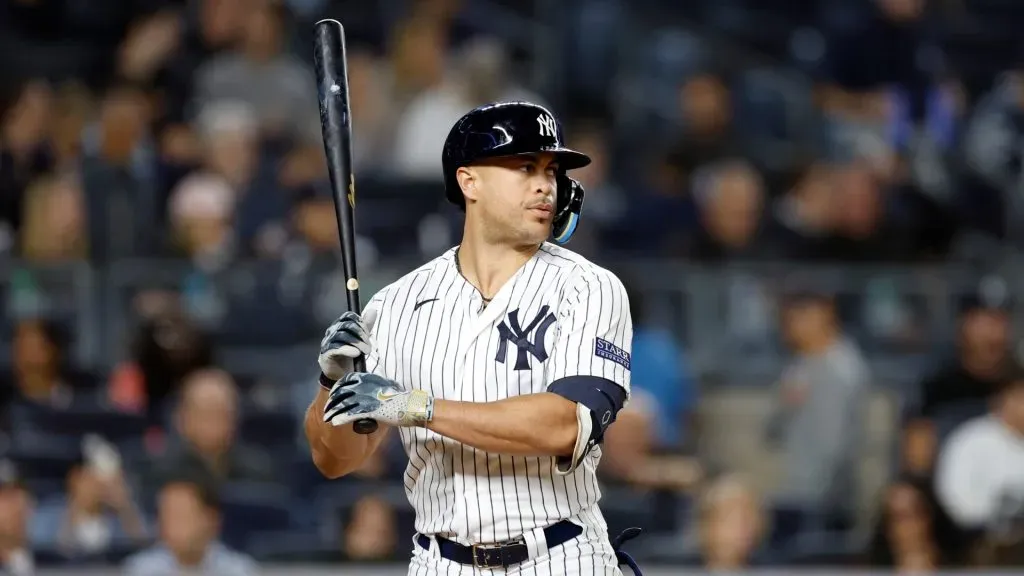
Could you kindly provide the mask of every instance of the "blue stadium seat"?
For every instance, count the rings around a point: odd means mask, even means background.
[[[31,404],[20,404],[14,409],[12,419],[16,422],[15,435],[23,427],[39,430],[43,430],[52,435],[59,436],[80,437],[85,434],[95,433],[114,443],[124,440],[140,437],[148,426],[145,419],[138,415],[108,409],[92,403],[64,409],[57,409]]]
[[[244,548],[247,540],[254,532],[264,530],[286,530],[291,523],[290,504],[291,499],[286,489],[279,486],[241,483],[232,483],[223,488],[221,494],[222,518],[222,538],[229,546]]]
[[[296,431],[299,424],[291,412],[283,411],[262,411],[250,410],[243,414],[240,426],[240,435],[242,440],[265,449],[273,449],[282,447],[293,448],[295,444]]]
[[[258,530],[249,534],[243,550],[258,561],[268,560],[283,557],[293,558],[308,555],[316,555],[326,548],[327,544],[322,542],[323,538],[315,531],[303,531],[287,530],[283,531],[269,530]]]
[[[8,454],[13,461],[17,462],[21,473],[30,485],[52,486],[63,485],[69,471],[80,461],[74,448],[48,450],[37,444],[30,450],[15,450]]]

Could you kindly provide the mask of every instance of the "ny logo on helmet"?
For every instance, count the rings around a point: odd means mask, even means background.
[[[531,355],[539,361],[544,362],[548,357],[545,344],[546,333],[556,320],[555,314],[549,312],[549,306],[544,305],[526,327],[521,327],[518,316],[519,308],[508,313],[507,324],[504,320],[497,327],[500,340],[495,360],[500,363],[505,364],[508,348],[508,343],[512,342],[517,348],[517,356],[514,369],[518,371],[531,369],[529,358]],[[536,329],[532,343],[529,336]]]
[[[545,114],[541,114],[536,118],[539,126],[539,133],[541,136],[555,138],[556,136],[556,123],[554,118]]]

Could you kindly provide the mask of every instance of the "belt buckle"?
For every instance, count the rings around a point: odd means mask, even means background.
[[[471,546],[474,568],[490,570],[499,567],[503,567],[500,551],[507,548],[519,545],[525,545],[525,538],[519,537],[515,539],[501,543],[489,544],[477,544]],[[495,551],[499,551],[498,557],[494,558],[490,555]],[[497,562],[492,564],[492,557]]]

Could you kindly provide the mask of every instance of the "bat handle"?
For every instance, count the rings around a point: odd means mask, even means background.
[[[361,419],[353,422],[353,428],[356,433],[366,435],[375,432],[378,428],[378,423],[372,419]],[[354,369],[358,372],[365,372],[365,360],[360,357],[354,363]]]

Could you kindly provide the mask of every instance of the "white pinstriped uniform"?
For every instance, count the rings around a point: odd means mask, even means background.
[[[480,293],[458,272],[454,248],[381,290],[366,305],[380,310],[373,330],[374,350],[367,360],[368,370],[396,381],[405,388],[425,389],[438,398],[476,402],[494,401],[517,395],[543,392],[551,382],[567,376],[601,376],[622,386],[629,393],[628,358],[633,333],[627,298],[621,283],[612,273],[563,248],[547,243],[504,285],[485,308]],[[501,542],[523,535],[531,549],[531,560],[509,568],[480,571],[441,558],[434,544],[428,552],[415,544],[409,575],[448,574],[621,574],[608,538],[607,526],[597,504],[601,494],[595,473],[602,451],[596,445],[575,469],[560,474],[553,458],[498,455],[477,450],[423,428],[400,428],[401,439],[410,460],[404,475],[405,490],[416,513],[416,530],[423,535],[441,535],[465,545]],[[566,518],[585,528],[579,537],[547,551],[541,529]],[[524,337],[535,353],[531,354],[513,341],[503,341],[502,334]]]

